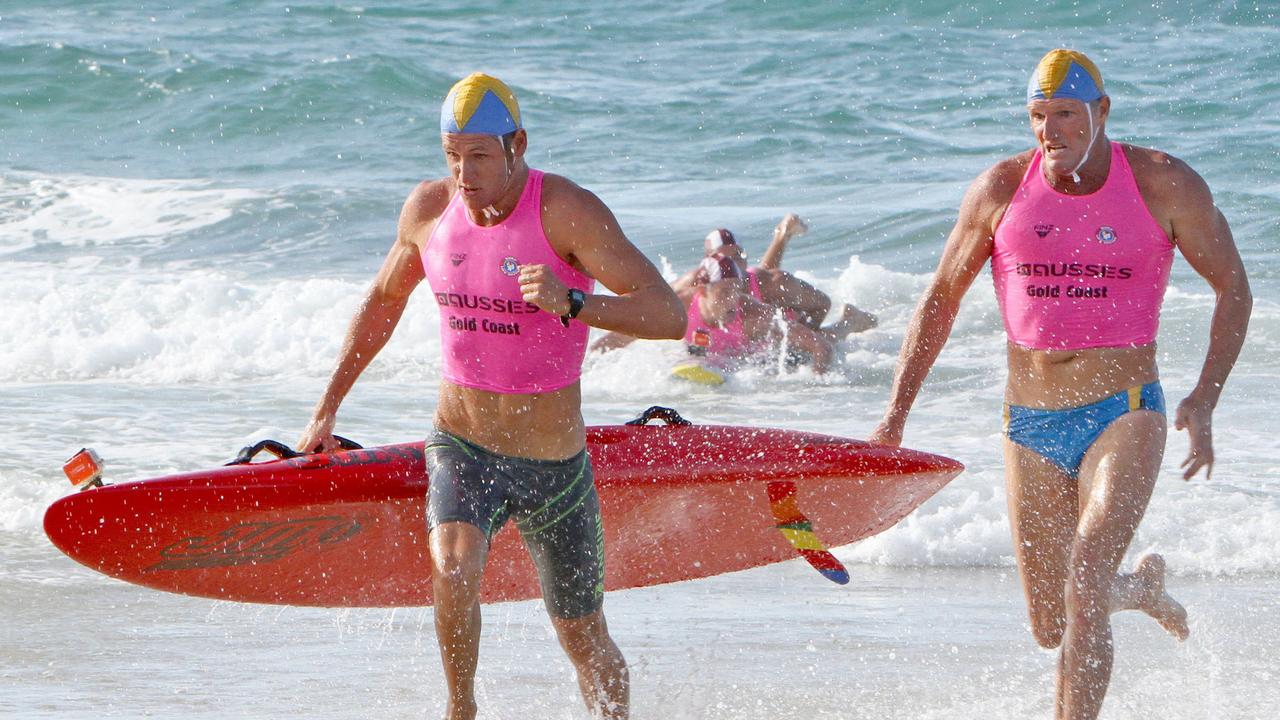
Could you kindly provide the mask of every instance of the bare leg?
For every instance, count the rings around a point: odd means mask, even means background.
[[[841,318],[836,322],[821,328],[822,332],[830,335],[835,342],[839,342],[849,335],[855,333],[863,332],[877,326],[878,320],[875,315],[861,310],[849,304],[844,304]]]
[[[808,283],[784,271],[768,271],[762,270],[757,273],[760,283],[762,299],[765,304],[791,311],[794,315],[794,319],[813,329],[818,329],[831,307],[831,300],[827,295]]]
[[[1150,562],[1144,575],[1118,581],[1117,570],[1149,502],[1163,453],[1166,429],[1163,415],[1148,411],[1135,411],[1115,420],[1089,449],[1080,468],[1080,518],[1073,541],[1065,597],[1066,624],[1058,671],[1057,716],[1060,720],[1094,720],[1098,715],[1109,683],[1114,652],[1109,614],[1154,594],[1154,588],[1140,581],[1151,572]],[[1139,592],[1125,592],[1130,587]]]
[[[1076,482],[1055,465],[1033,451],[1005,440],[1007,495],[1015,555],[1020,571],[1034,638],[1043,648],[1055,648],[1060,645],[1065,627],[1065,588],[1068,571],[1069,554],[1077,523],[1078,493]]]
[[[1186,609],[1166,592],[1164,583],[1166,568],[1163,556],[1152,553],[1141,557],[1133,573],[1118,575],[1112,594],[1112,613],[1127,610],[1139,610],[1145,612],[1158,622],[1163,628],[1180,641],[1185,640],[1189,635]]]
[[[473,720],[477,711],[474,695],[474,680],[478,660],[481,620],[478,597],[488,548],[487,540],[481,530],[469,524],[449,521],[432,529],[429,540],[433,570],[432,578],[435,610],[434,616],[448,694],[445,720]]]
[[[1115,573],[1148,502],[1163,451],[1164,419],[1155,413],[1136,412],[1117,420],[1091,448],[1081,468],[1080,487],[1058,468],[1034,452],[1006,440],[1005,448],[1009,506],[1016,558],[1020,568],[1034,636],[1044,648],[1063,646],[1058,683],[1058,718],[1095,718],[1108,685],[1113,654],[1109,614],[1125,610],[1142,610],[1180,640],[1188,635],[1185,610],[1164,591],[1164,560],[1155,554],[1143,557],[1132,575]]]
[[[629,675],[624,658],[609,634],[602,609],[585,617],[570,619],[551,618],[560,642],[577,671],[579,686],[588,709],[593,717],[622,720],[629,716]]]

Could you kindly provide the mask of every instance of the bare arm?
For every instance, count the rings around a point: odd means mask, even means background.
[[[962,203],[957,221],[948,238],[940,263],[928,288],[917,306],[908,326],[900,354],[885,415],[870,437],[871,441],[894,445],[900,444],[907,416],[926,377],[948,338],[959,310],[961,299],[992,254],[995,221],[1006,206],[1020,175],[1018,169],[1008,167],[1013,161],[1005,161],[984,173],[970,187]]]
[[[413,240],[416,230],[422,226],[422,212],[438,201],[440,192],[447,203],[447,189],[441,186],[419,186],[406,202],[401,214],[397,238],[349,326],[334,370],[309,424],[304,430],[297,447],[301,451],[330,451],[338,446],[332,435],[338,408],[360,375],[389,340],[404,311],[412,292],[424,277],[419,251]]]
[[[576,262],[616,296],[590,294],[577,318],[592,326],[641,338],[678,339],[684,335],[685,314],[679,300],[656,268],[623,234],[613,213],[593,194],[560,177],[548,176],[544,186],[543,224],[552,245],[561,256]],[[560,316],[568,312],[567,288],[546,266],[530,265],[521,268],[520,280],[525,300]]]
[[[1203,467],[1210,478],[1214,459],[1211,418],[1223,388],[1243,345],[1252,308],[1252,295],[1246,273],[1227,221],[1214,205],[1208,186],[1189,168],[1178,161],[1172,169],[1179,176],[1168,185],[1175,194],[1170,199],[1172,239],[1187,261],[1211,286],[1216,296],[1207,353],[1196,386],[1178,407],[1175,418],[1175,429],[1187,430],[1190,436],[1190,451],[1182,464],[1185,479],[1190,479]]]
[[[602,353],[625,347],[633,343],[638,338],[616,331],[604,334],[590,345],[590,352]],[[694,285],[690,283],[681,287],[676,284],[672,286],[686,314],[696,289]]]
[[[671,283],[671,287],[682,300],[687,308],[693,293],[699,284],[705,283],[705,273],[700,266],[687,272]]]
[[[809,227],[794,213],[787,213],[775,228],[773,238],[761,259],[759,267],[772,270],[780,267],[783,255],[791,238],[805,233]]]
[[[633,343],[637,338],[618,332],[609,332],[592,343],[589,348],[589,352],[602,353],[607,352],[625,347]]]

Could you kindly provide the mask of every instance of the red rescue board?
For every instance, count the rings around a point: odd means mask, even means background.
[[[72,494],[53,503],[44,515],[45,532],[57,547],[73,559],[111,577],[160,590],[234,601],[333,607],[424,606],[432,604],[431,570],[424,519],[427,483],[421,442],[224,467],[99,487]],[[811,521],[813,532],[829,547],[848,544],[880,532],[901,520],[963,470],[961,463],[936,455],[814,433],[730,426],[618,426],[589,427],[587,437],[602,508],[606,551],[606,589],[615,590],[708,577],[797,557],[797,551],[776,528],[767,488],[770,483],[794,482],[795,506]],[[481,595],[486,603],[540,597],[535,570],[511,522],[494,539]]]

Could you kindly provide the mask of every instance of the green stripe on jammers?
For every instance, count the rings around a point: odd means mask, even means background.
[[[586,458],[584,457],[577,474],[571,482],[567,486],[536,510],[531,513],[524,519],[515,523],[523,530],[541,514],[547,511],[556,502],[562,497],[577,487],[585,475],[585,470],[587,466]],[[565,515],[562,515],[548,524],[553,524]],[[581,503],[581,497],[574,505],[574,507]],[[533,532],[543,529],[548,525],[544,525]]]
[[[444,436],[460,449],[466,453],[469,458],[474,459],[477,457],[476,453],[460,439],[452,436],[452,435],[445,433]]]
[[[602,514],[597,514],[596,519],[596,544],[597,556],[599,559],[597,576],[594,591],[598,597],[604,593],[605,574],[604,538],[603,531]]]
[[[495,510],[489,519],[487,535],[491,541],[496,529],[494,525],[495,520],[506,508],[508,503],[504,500]]]
[[[550,527],[555,525],[563,519],[575,511],[586,499],[590,494],[593,487],[591,484],[587,484],[585,489],[573,503],[556,517],[553,519],[532,530],[526,530],[521,526],[521,531],[530,534],[537,534]],[[579,485],[583,474],[580,472],[578,476],[568,490]],[[525,520],[526,523],[534,517],[532,515]],[[557,497],[561,496],[565,492],[561,492]]]
[[[556,524],[561,520],[570,514],[582,504],[588,496],[590,492],[583,492],[579,498],[568,508],[554,519],[542,525],[535,529],[527,531],[528,534],[537,534],[546,529]]]
[[[452,447],[456,447],[466,453],[468,457],[474,460],[477,456],[472,450],[459,440],[449,435],[441,433],[453,444],[448,444],[440,442],[435,442],[428,444],[424,447],[424,453],[436,448],[445,449]]]

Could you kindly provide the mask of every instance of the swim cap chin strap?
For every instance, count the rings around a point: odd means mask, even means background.
[[[1087,161],[1097,136],[1092,120],[1092,108],[1090,102],[1085,102],[1086,109],[1089,122],[1090,134],[1090,140],[1082,158],[1073,169],[1070,175],[1074,183],[1079,184],[1081,181],[1078,171]]]
[[[499,195],[505,192],[509,184],[512,174],[510,163],[507,156],[507,147],[505,139],[499,136],[499,140],[502,147],[502,152],[504,160],[504,169],[506,177],[502,186],[499,191]],[[482,209],[482,213],[486,219],[490,219],[498,217],[501,213],[492,204]]]

